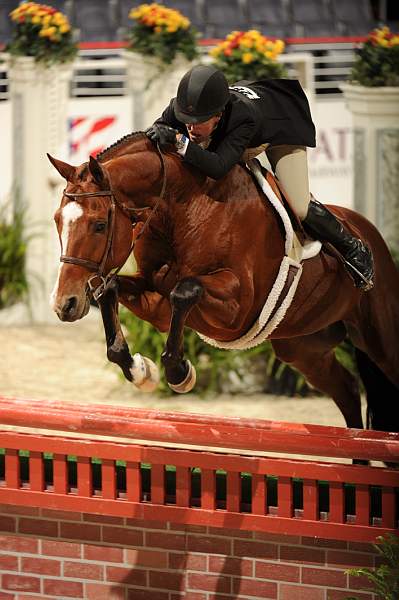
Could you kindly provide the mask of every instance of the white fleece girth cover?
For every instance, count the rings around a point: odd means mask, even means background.
[[[285,245],[285,255],[282,260],[278,274],[259,317],[249,331],[240,338],[229,342],[220,342],[199,334],[204,341],[215,347],[223,349],[248,349],[256,346],[266,340],[283,319],[294,297],[302,272],[302,261],[318,254],[321,246],[320,242],[314,242],[302,249],[298,261],[298,247],[294,248],[294,240],[295,236],[291,222],[287,212],[261,171],[260,165],[257,160],[251,160],[247,164],[257,179],[266,197],[271,203],[283,222],[286,234]],[[289,289],[281,304],[274,315],[270,318],[284,287],[291,266],[296,269],[296,273]]]

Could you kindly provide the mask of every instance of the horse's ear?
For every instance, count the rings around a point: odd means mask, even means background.
[[[91,174],[97,183],[101,184],[104,180],[105,179],[105,175],[100,163],[92,156],[90,156],[89,165],[89,170]]]
[[[71,165],[60,160],[54,158],[49,154],[47,152],[47,156],[52,165],[53,165],[63,178],[64,178],[68,181],[70,181],[75,171],[75,167]]]

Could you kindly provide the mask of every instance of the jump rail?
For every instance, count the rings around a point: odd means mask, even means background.
[[[24,431],[9,431],[0,426],[0,503],[34,506],[91,513],[222,527],[357,541],[374,541],[377,535],[397,530],[399,513],[399,471],[391,468],[283,458],[265,455],[274,452],[340,458],[351,458],[399,463],[399,434],[239,418],[224,418],[202,415],[91,405],[85,406],[55,402],[6,398],[0,396],[0,422],[5,425],[52,430],[41,434]],[[54,431],[84,434],[88,437],[67,437]],[[96,439],[98,435],[117,438],[111,441]],[[167,443],[173,447],[154,446],[150,443]]]

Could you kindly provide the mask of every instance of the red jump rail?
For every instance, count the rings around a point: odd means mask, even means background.
[[[399,470],[387,467],[344,464],[268,456],[267,453],[289,453],[337,458],[353,458],[399,464],[399,434],[239,418],[224,418],[200,415],[125,408],[116,406],[79,405],[55,402],[0,397],[0,423],[25,429],[17,432],[0,427],[0,503],[34,506],[91,513],[222,527],[357,541],[374,541],[377,535],[398,530]],[[27,432],[26,427],[48,430],[52,433]],[[112,441],[97,439],[98,435],[114,437]],[[165,442],[172,447],[154,447]],[[62,432],[73,433],[75,437],[66,437]]]

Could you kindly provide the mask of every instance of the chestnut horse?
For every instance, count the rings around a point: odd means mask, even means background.
[[[247,332],[258,316],[275,280],[284,252],[284,242],[279,218],[246,168],[238,164],[220,181],[211,180],[187,165],[173,152],[163,154],[139,131],[124,137],[94,159],[77,167],[49,157],[52,163],[67,182],[60,206],[55,214],[62,252],[58,277],[52,296],[52,307],[62,321],[74,321],[87,315],[92,294],[98,299],[104,323],[108,358],[120,366],[126,378],[145,390],[155,389],[158,379],[157,367],[152,361],[138,354],[131,356],[118,320],[118,302],[168,336],[162,362],[169,385],[179,393],[191,390],[195,382],[195,368],[184,358],[183,333],[185,325],[218,342],[235,340]],[[334,349],[348,335],[356,347],[360,372],[366,387],[371,425],[375,429],[399,431],[399,274],[384,241],[375,227],[362,216],[348,209],[332,206],[332,210],[353,233],[361,237],[372,249],[375,262],[375,286],[367,294],[355,287],[341,262],[334,253],[325,249],[317,256],[304,262],[302,275],[293,301],[284,319],[270,336],[277,358],[299,369],[312,385],[333,399],[341,411],[348,427],[363,428],[358,380],[336,360]],[[122,276],[112,271],[123,265],[133,248],[138,270],[134,276]]]

